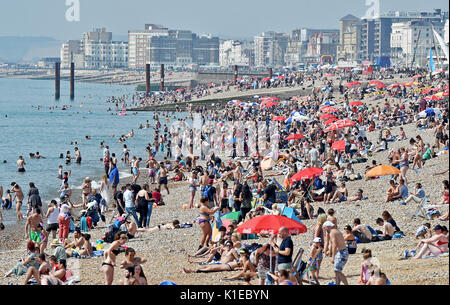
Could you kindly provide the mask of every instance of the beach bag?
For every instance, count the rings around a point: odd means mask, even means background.
[[[121,217],[117,217],[113,224],[114,227],[118,229],[122,226],[121,225],[125,223],[126,219],[125,217],[119,216]]]
[[[212,186],[208,186],[210,185],[206,186],[204,190],[202,195],[203,197],[207,197],[209,201],[213,201],[214,198],[213,197],[211,190],[212,190]]]

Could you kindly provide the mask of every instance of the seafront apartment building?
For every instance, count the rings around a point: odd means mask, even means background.
[[[75,68],[82,69],[102,69],[125,68],[128,66],[128,43],[121,41],[112,41],[112,32],[107,32],[105,28],[101,28],[93,31],[84,33],[82,40],[70,40],[63,44],[61,50],[61,68],[69,68],[71,62],[74,62]]]
[[[146,24],[144,30],[130,30],[128,33],[129,43],[129,50],[128,67],[131,69],[144,69],[147,62],[153,67],[158,67],[162,64],[169,66],[179,67],[194,64],[202,66],[219,66],[219,38],[210,36],[199,36],[187,30],[170,30],[162,26],[153,24]]]

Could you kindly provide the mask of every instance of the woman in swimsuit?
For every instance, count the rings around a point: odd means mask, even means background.
[[[203,232],[200,244],[199,249],[204,248],[202,247],[207,246],[210,239],[211,238],[212,230],[210,222],[210,215],[214,214],[218,209],[221,209],[218,207],[213,208],[215,209],[209,209],[208,206],[208,202],[209,202],[208,198],[204,197],[203,196],[200,200],[201,204],[200,210],[200,214],[198,222]]]
[[[108,285],[112,285],[112,284],[114,277],[114,269],[117,255],[121,252],[119,249],[119,247],[124,245],[128,240],[128,238],[125,234],[121,234],[119,239],[113,242],[108,250],[105,251],[104,256],[105,259],[101,267],[105,276],[105,284]]]
[[[404,180],[406,185],[408,184],[406,176],[409,166],[409,156],[405,148],[403,146],[400,150],[401,156],[399,164],[401,173],[400,175]]]
[[[89,196],[92,190],[91,184],[92,180],[88,177],[84,179],[84,182],[82,186],[83,196],[82,194],[83,206],[85,207],[88,201]]]
[[[415,259],[419,259],[425,256],[432,255],[437,256],[441,254],[449,251],[448,244],[448,236],[443,232],[448,230],[446,228],[440,225],[436,225],[434,229],[435,234],[430,238],[421,240],[418,245],[418,247],[422,247],[414,258]]]
[[[195,197],[195,195],[198,185],[199,187],[198,174],[195,170],[192,174],[192,176],[189,181],[189,190],[191,194],[190,202],[189,204],[189,208],[193,208],[193,204]]]

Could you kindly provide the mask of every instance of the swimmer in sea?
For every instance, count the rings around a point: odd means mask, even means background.
[[[17,162],[16,163],[18,168],[18,172],[25,172],[24,164],[25,166],[26,164],[22,156],[19,156],[19,158]]]

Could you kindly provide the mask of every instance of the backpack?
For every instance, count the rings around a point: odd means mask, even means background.
[[[213,195],[211,191],[213,187],[208,185],[209,186],[206,186],[203,192],[202,196],[205,197],[207,197],[211,202],[214,198],[213,197]]]

